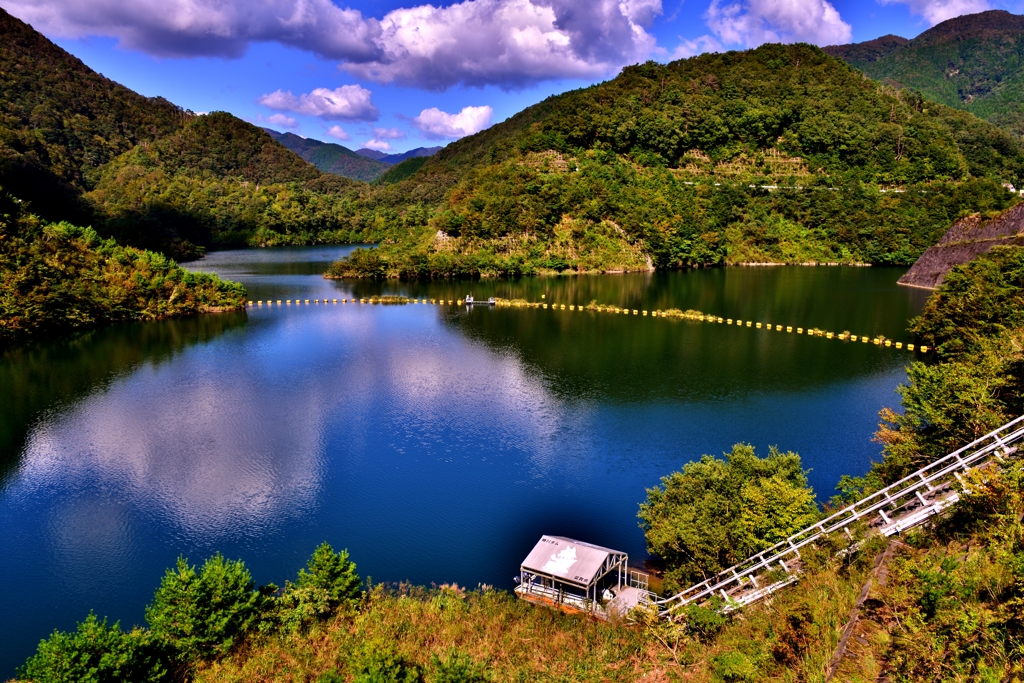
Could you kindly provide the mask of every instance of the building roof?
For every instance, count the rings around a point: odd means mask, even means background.
[[[588,586],[603,575],[619,561],[626,559],[625,553],[563,537],[544,535],[537,543],[522,564],[522,569],[579,585]]]

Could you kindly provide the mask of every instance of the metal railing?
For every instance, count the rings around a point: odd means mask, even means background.
[[[1020,416],[968,445],[929,464],[897,482],[860,500],[780,542],[713,576],[670,597],[657,601],[662,616],[668,616],[678,608],[716,596],[726,599],[727,610],[757,601],[796,581],[800,572],[799,561],[801,549],[833,533],[844,532],[851,537],[849,526],[866,519],[874,529],[887,537],[918,525],[952,505],[960,498],[953,485],[967,470],[996,461],[1000,462],[1017,450],[1016,443],[1024,438],[1024,416]]]

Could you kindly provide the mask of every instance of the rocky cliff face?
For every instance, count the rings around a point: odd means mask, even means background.
[[[925,251],[905,275],[898,280],[899,284],[935,289],[941,283],[945,276],[954,266],[964,264],[1000,245],[1013,245],[1024,246],[1024,202],[987,221],[976,215],[959,220],[952,226],[936,245]]]

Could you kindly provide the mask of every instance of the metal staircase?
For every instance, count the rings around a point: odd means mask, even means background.
[[[962,474],[974,468],[1000,462],[1017,451],[1017,443],[1024,439],[1024,416],[1020,416],[968,445],[933,462],[901,480],[839,511],[770,548],[764,550],[706,580],[663,600],[655,601],[661,615],[668,617],[683,606],[703,602],[715,596],[724,598],[727,611],[755,602],[796,581],[802,571],[800,550],[834,533],[844,533],[852,538],[850,527],[864,520],[872,531],[888,537],[919,525],[954,504],[960,498],[954,483],[963,485]]]

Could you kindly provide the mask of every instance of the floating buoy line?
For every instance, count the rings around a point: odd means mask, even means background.
[[[716,324],[722,324],[761,330],[818,337],[825,339],[867,344],[923,353],[928,353],[930,346],[896,342],[881,335],[872,336],[852,334],[848,331],[838,333],[817,328],[806,328],[767,322],[719,317],[694,310],[669,309],[652,311],[619,307],[594,303],[584,305],[532,302],[522,299],[509,299],[495,298],[494,305],[498,307],[533,308],[573,312],[584,311],[613,314],[680,319]],[[414,298],[387,295],[362,298],[260,300],[247,302],[247,306],[251,308],[282,306],[367,304],[374,305],[415,305],[462,306],[465,300]]]

